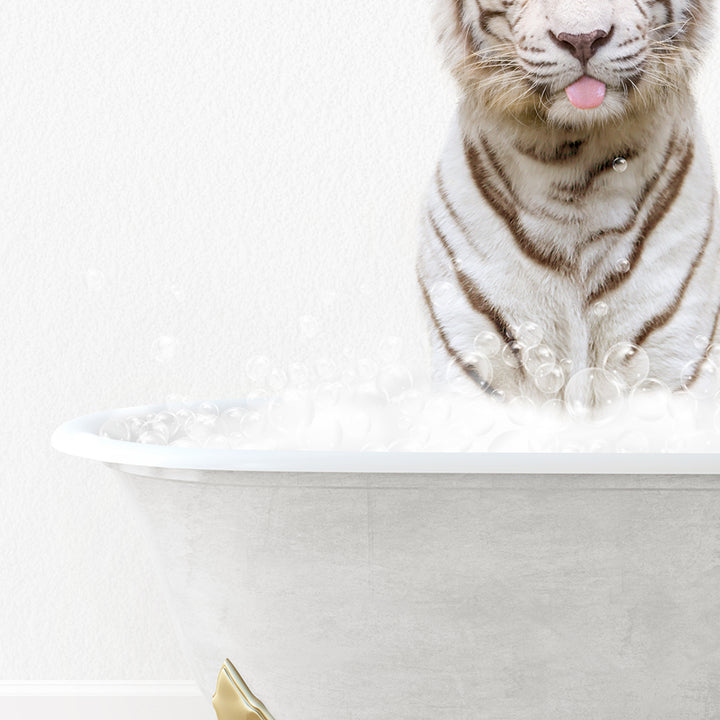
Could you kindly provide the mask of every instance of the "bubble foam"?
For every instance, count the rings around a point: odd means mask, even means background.
[[[644,376],[643,358],[622,376],[612,372],[612,361],[603,368],[586,368],[572,375],[564,388],[564,401],[556,397],[547,400],[518,396],[501,402],[476,389],[456,382],[439,390],[398,363],[378,367],[371,380],[357,375],[353,382],[326,379],[325,372],[303,373],[296,368],[286,376],[300,380],[299,384],[291,381],[275,394],[256,390],[237,403],[221,406],[208,402],[190,402],[175,395],[160,412],[129,417],[113,416],[101,427],[100,435],[118,440],[186,448],[341,451],[526,452],[720,452],[720,410],[714,396],[708,400],[706,385],[703,393],[671,392],[660,382]],[[535,381],[554,390],[564,376],[558,364],[542,363],[538,368]],[[272,374],[264,360],[252,369],[267,378]],[[629,379],[637,380],[627,389]]]

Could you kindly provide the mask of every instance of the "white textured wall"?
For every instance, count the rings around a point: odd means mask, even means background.
[[[454,91],[439,67],[428,22],[429,0],[367,0],[356,5],[327,0],[231,1],[142,0],[5,0],[0,6],[0,360],[2,379],[0,439],[0,682],[180,682],[192,679],[179,653],[135,520],[109,472],[101,466],[59,455],[49,448],[50,433],[63,420],[99,409],[160,401],[169,393],[225,398],[241,392],[240,370],[248,358],[262,352],[278,363],[317,356],[318,349],[300,336],[299,318],[306,314],[322,317],[330,354],[346,347],[373,356],[383,335],[401,335],[410,351],[423,352],[423,323],[418,314],[413,285],[415,231],[420,199],[454,103]],[[702,106],[710,124],[718,129],[719,96],[714,76],[719,52],[704,76]],[[152,342],[164,334],[178,339],[176,358],[162,365],[153,358]]]

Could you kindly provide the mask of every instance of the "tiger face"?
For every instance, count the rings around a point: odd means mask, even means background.
[[[439,39],[447,54],[449,64],[467,100],[495,113],[511,115],[524,124],[542,123],[568,128],[602,125],[671,105],[687,96],[689,85],[710,31],[711,0],[440,0],[438,7]]]

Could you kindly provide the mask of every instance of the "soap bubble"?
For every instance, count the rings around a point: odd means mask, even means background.
[[[103,289],[106,284],[106,276],[100,269],[93,267],[86,270],[84,277],[85,284],[90,291],[97,292]]]
[[[488,385],[492,383],[493,377],[493,367],[491,362],[487,356],[480,352],[473,352],[463,356],[463,362],[477,373],[479,379]]]
[[[110,418],[101,426],[99,433],[100,436],[116,440],[129,441],[132,439],[132,434],[128,423],[121,419],[117,418]]]
[[[181,423],[173,412],[162,411],[155,414],[155,415],[150,422],[153,426],[157,425],[166,427],[170,436],[175,435],[182,427]]]
[[[601,318],[607,316],[609,312],[609,306],[603,301],[596,301],[591,307],[591,311],[594,317]]]
[[[126,419],[131,439],[136,440],[145,421],[139,417],[131,417]]]
[[[147,430],[141,433],[138,437],[136,442],[143,444],[160,445],[167,445],[167,438],[163,435],[159,433]]]
[[[452,302],[456,294],[453,284],[447,281],[440,281],[433,284],[430,290],[430,296],[436,308],[440,310],[448,307]]]
[[[224,410],[221,414],[216,424],[217,428],[221,430],[226,435],[230,437],[236,437],[241,435],[242,423],[243,418],[247,410],[242,407],[231,407]]]
[[[697,335],[694,340],[694,347],[701,352],[705,353],[708,348],[710,344],[710,338],[704,335]]]
[[[680,380],[682,388],[691,395],[698,400],[708,400],[714,396],[720,386],[720,374],[716,365],[708,359],[702,359],[698,361],[692,361],[686,364],[682,370]]]
[[[544,334],[543,328],[536,323],[528,321],[519,325],[515,330],[515,336],[518,342],[527,347],[532,347],[540,344],[543,338]]]
[[[317,386],[314,393],[314,399],[318,407],[328,408],[338,405],[346,393],[346,388],[341,382],[324,382]]]
[[[163,441],[162,444],[167,444],[170,439],[170,428],[161,422],[156,422],[153,418],[145,421],[140,430],[140,437],[144,434],[150,434],[161,437]]]
[[[246,373],[251,382],[257,385],[264,385],[271,368],[270,360],[266,356],[261,355],[250,358],[247,362],[246,367]]]
[[[619,173],[623,173],[627,170],[628,164],[627,160],[622,157],[617,157],[613,162],[613,170]]]
[[[533,376],[541,366],[555,363],[555,355],[552,349],[545,345],[539,345],[532,347],[523,349],[522,356],[522,363],[527,371]]]
[[[647,378],[649,372],[650,362],[647,352],[642,348],[629,342],[619,342],[612,346],[603,358],[603,369],[611,373],[614,377],[628,388],[632,387]]]
[[[171,336],[164,335],[157,338],[152,345],[152,354],[157,363],[164,364],[170,362],[175,356],[177,348],[177,339]]]
[[[602,422],[615,418],[623,409],[623,391],[620,383],[616,377],[606,370],[599,368],[587,368],[574,374],[567,383],[565,390],[565,402],[568,413],[576,420],[594,422]]]
[[[630,271],[631,265],[629,258],[620,258],[617,262],[615,266],[616,271],[622,273],[626,273]]]
[[[212,417],[217,417],[220,413],[219,409],[217,405],[211,402],[205,402],[199,403],[195,409],[196,415],[200,415]]]
[[[297,388],[303,388],[309,385],[311,373],[309,368],[304,363],[294,362],[288,366],[288,378],[291,385]]]
[[[717,366],[720,366],[720,344],[716,343],[712,344],[709,344],[703,355]]]
[[[185,431],[190,438],[202,444],[209,436],[215,432],[215,426],[218,420],[217,416],[198,413],[193,420],[188,422],[185,427]]]
[[[490,331],[486,331],[477,335],[474,340],[474,349],[489,358],[497,355],[500,351],[501,345],[501,341],[499,337],[496,333]]]
[[[269,389],[273,394],[278,394],[284,390],[288,383],[288,374],[281,368],[273,367],[267,375],[266,382]]]
[[[513,342],[505,344],[502,351],[502,358],[506,365],[517,370],[521,365],[521,360],[522,352],[524,348],[522,344],[514,340]]]
[[[309,339],[317,337],[320,333],[320,321],[315,316],[309,315],[304,315],[299,319],[300,332],[303,337]]]
[[[665,384],[658,380],[654,379],[645,379],[639,383],[632,389],[629,401],[631,410],[636,416],[645,420],[658,420],[666,414],[668,407],[668,398],[669,390]]]
[[[189,423],[195,420],[195,412],[187,407],[178,409],[173,413],[178,423],[180,428],[184,430]]]
[[[386,365],[381,369],[377,377],[377,386],[380,391],[384,393],[388,400],[392,400],[398,397],[411,388],[413,384],[413,377],[407,367],[398,363]]]
[[[542,392],[546,394],[553,394],[559,392],[562,388],[565,382],[565,375],[561,366],[553,362],[540,365],[534,373],[534,381],[537,388]]]
[[[257,410],[249,410],[243,417],[240,424],[240,434],[249,440],[256,440],[261,438],[266,428],[266,419],[264,414]]]

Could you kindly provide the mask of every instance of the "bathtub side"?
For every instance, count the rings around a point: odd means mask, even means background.
[[[332,717],[338,720],[373,720],[388,715],[399,720],[438,717],[511,717],[518,720],[637,717],[704,719],[720,708],[720,655],[716,640],[720,609],[715,601],[720,582],[720,495],[715,477],[653,477],[405,476],[200,473],[193,482],[123,474],[123,480],[145,521],[199,684],[209,695],[226,656],[231,659],[252,691],[278,720]]]

